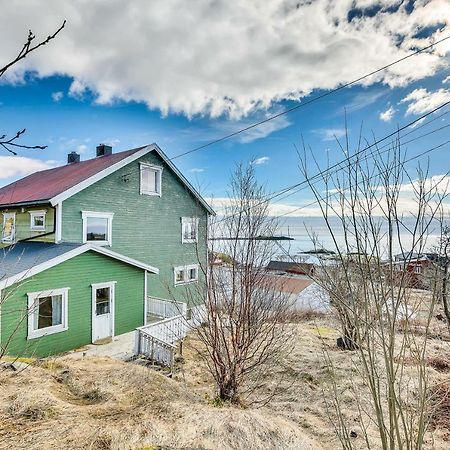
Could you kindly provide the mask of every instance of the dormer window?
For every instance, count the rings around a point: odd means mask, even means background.
[[[112,222],[114,213],[104,212],[82,211],[83,227],[83,243],[94,243],[98,245],[112,245]]]
[[[161,185],[162,171],[162,167],[141,163],[140,168],[140,195],[146,195],[161,196]]]
[[[30,224],[30,229],[34,231],[40,231],[45,230],[45,221],[46,211],[42,210],[43,211],[29,211],[31,223]]]

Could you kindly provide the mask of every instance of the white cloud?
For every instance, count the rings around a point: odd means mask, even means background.
[[[382,112],[381,112],[379,116],[380,120],[387,122],[391,121],[396,111],[394,108],[395,107],[390,106],[386,111]]]
[[[0,179],[7,179],[17,177],[22,177],[38,171],[44,170],[58,165],[56,161],[44,161],[37,159],[18,156],[0,156]]]
[[[404,98],[402,99],[400,103],[409,103],[407,109],[407,114],[411,114],[420,115],[431,111],[446,102],[450,101],[450,90],[444,89],[442,88],[434,92],[430,92],[424,88],[418,88],[413,91]]]
[[[450,83],[450,76],[447,76],[446,78],[442,80],[442,82],[443,84]]]
[[[23,61],[7,74],[10,81],[19,79],[25,70],[35,70],[39,77],[65,73],[74,78],[68,94],[80,98],[89,88],[98,103],[107,104],[117,99],[142,102],[165,113],[172,112],[188,115],[202,114],[217,117],[223,114],[233,118],[241,117],[257,110],[264,110],[282,99],[297,100],[317,89],[331,89],[406,55],[415,49],[448,34],[448,26],[434,32],[431,38],[417,39],[417,30],[434,26],[450,15],[450,3],[446,0],[417,0],[412,13],[408,14],[403,4],[394,13],[386,0],[376,2],[384,8],[378,14],[355,17],[349,22],[347,18],[354,5],[354,0],[323,0],[309,1],[275,0],[192,2],[177,0],[90,2],[86,0],[75,0],[71,2],[32,0],[24,10],[19,0],[10,0],[2,6],[2,15],[6,19],[0,30],[0,59],[6,61],[16,54],[29,27],[35,25],[34,30],[39,37],[44,37],[56,29],[64,18],[68,25],[55,40]],[[450,42],[446,41],[433,51],[418,55],[362,81],[365,86],[380,82],[390,86],[402,86],[431,75],[446,64],[443,56],[450,51]],[[360,5],[372,4],[371,0],[359,0]]]
[[[191,171],[189,172],[194,173],[202,173],[206,170],[203,168],[193,168],[189,170]]]
[[[263,165],[267,163],[271,159],[267,156],[263,156],[263,157],[258,158],[253,161],[253,164],[256,165]]]
[[[84,144],[79,144],[76,148],[76,152],[80,154],[84,154],[88,150],[88,146]]]
[[[345,128],[327,128],[325,129],[321,129],[313,130],[314,132],[315,133],[319,135],[323,141],[334,141],[343,137],[347,134]]]
[[[58,102],[63,98],[64,94],[62,91],[56,91],[58,92],[54,92],[51,94],[53,101]]]
[[[71,84],[69,88],[68,95],[73,98],[81,100],[87,90],[87,86],[84,83],[77,79],[75,79]]]

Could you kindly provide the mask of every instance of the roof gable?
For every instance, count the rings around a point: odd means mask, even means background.
[[[164,153],[156,144],[134,149],[63,166],[34,173],[0,189],[0,206],[7,206],[44,203],[49,203],[53,206],[63,201],[150,152],[154,150],[189,190],[204,208],[211,214],[215,214],[213,210]]]
[[[108,248],[98,246],[91,244],[56,244],[33,242],[22,242],[0,250],[0,290],[27,279],[41,272],[88,251],[93,251],[153,273],[158,274],[160,269],[113,251]]]

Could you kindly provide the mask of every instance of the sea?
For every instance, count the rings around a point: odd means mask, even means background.
[[[281,251],[287,252],[291,255],[320,248],[334,251],[338,248],[344,252],[346,248],[343,228],[336,216],[329,219],[330,230],[322,217],[283,217],[280,222],[277,234],[294,239],[289,241],[281,240],[277,241]],[[416,220],[412,217],[403,218],[393,243],[393,253],[410,252],[415,241],[415,252],[435,251],[440,239],[441,223],[437,220],[430,220],[425,232],[414,232]],[[387,234],[388,228],[387,223],[379,219],[380,231],[380,247],[385,256],[387,253]],[[356,251],[355,241],[350,238],[351,251]]]

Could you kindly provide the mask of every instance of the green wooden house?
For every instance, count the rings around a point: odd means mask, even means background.
[[[0,211],[3,220],[0,255],[0,343],[10,354],[44,356],[70,350],[84,345],[128,332],[147,323],[149,316],[165,302],[184,301],[186,286],[202,286],[202,266],[207,260],[207,217],[214,212],[157,145],[155,144],[113,154],[111,146],[98,145],[96,158],[82,162],[76,153],[69,154],[67,165],[35,173],[0,189]],[[203,304],[202,289],[196,289],[195,302],[189,308]]]

